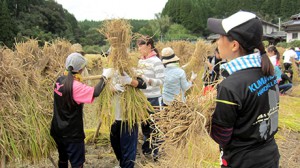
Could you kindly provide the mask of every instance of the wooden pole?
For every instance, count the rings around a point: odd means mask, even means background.
[[[96,130],[93,138],[93,142],[96,143],[96,139],[99,135],[100,130],[102,123],[102,121],[101,118],[99,122]]]
[[[89,76],[83,77],[83,80],[96,80],[101,78],[103,76],[101,75],[97,75],[93,76]]]

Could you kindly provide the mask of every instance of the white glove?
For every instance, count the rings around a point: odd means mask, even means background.
[[[188,63],[184,64],[186,65],[180,66],[184,69],[185,68],[190,64]]]
[[[140,76],[144,74],[142,70],[135,70],[135,72],[136,76]]]
[[[114,69],[112,68],[103,68],[103,73],[101,74],[107,78],[107,79],[111,78],[114,74]]]
[[[124,92],[125,91],[125,87],[120,84],[115,84],[114,87],[115,90],[119,92]]]
[[[149,83],[149,81],[150,79],[144,75],[141,76],[141,78],[145,81],[143,82]]]
[[[119,80],[121,81],[119,82],[123,85],[130,85],[132,81],[132,78],[125,72],[122,73],[125,75],[121,76],[120,76]]]
[[[195,78],[197,77],[197,74],[192,71],[191,79],[192,81],[196,79]]]

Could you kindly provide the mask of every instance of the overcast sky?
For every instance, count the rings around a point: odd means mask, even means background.
[[[84,19],[97,21],[114,18],[137,19],[145,19],[147,20],[154,19],[156,13],[161,13],[165,5],[168,0],[56,0],[56,2],[62,5],[64,9],[67,9],[69,13],[71,13],[75,16],[78,21],[83,21]]]

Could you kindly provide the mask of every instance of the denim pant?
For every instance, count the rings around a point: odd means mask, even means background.
[[[129,131],[128,123],[125,120],[124,122],[120,121],[116,121],[112,124],[111,129],[110,138],[111,144],[117,159],[119,162],[119,166],[123,168],[133,168],[135,163],[137,147],[138,137],[138,125],[134,124],[131,129],[131,131]]]
[[[281,94],[285,94],[285,92],[292,88],[292,84],[290,83],[287,84],[279,85],[279,89]]]
[[[155,157],[158,153],[158,146],[152,143],[151,145],[150,142],[151,133],[153,133],[155,131],[153,127],[150,125],[153,125],[153,121],[149,120],[145,123],[147,124],[143,123],[142,124],[141,126],[143,135],[144,142],[142,146],[142,150],[143,154],[149,154],[153,152],[153,153]],[[160,105],[159,101],[159,97],[155,97],[157,98],[148,98],[148,100],[152,106],[158,106]],[[152,138],[151,141],[155,143],[157,143],[156,142],[155,138]],[[153,114],[155,112],[148,111],[151,115],[151,113]],[[153,151],[151,150],[156,149]]]

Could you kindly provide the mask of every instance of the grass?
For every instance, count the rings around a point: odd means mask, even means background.
[[[300,108],[300,97],[281,96],[280,99],[279,121],[279,127],[282,128],[286,128],[296,132],[300,132],[300,122],[299,117],[300,119],[300,112],[299,114]]]

